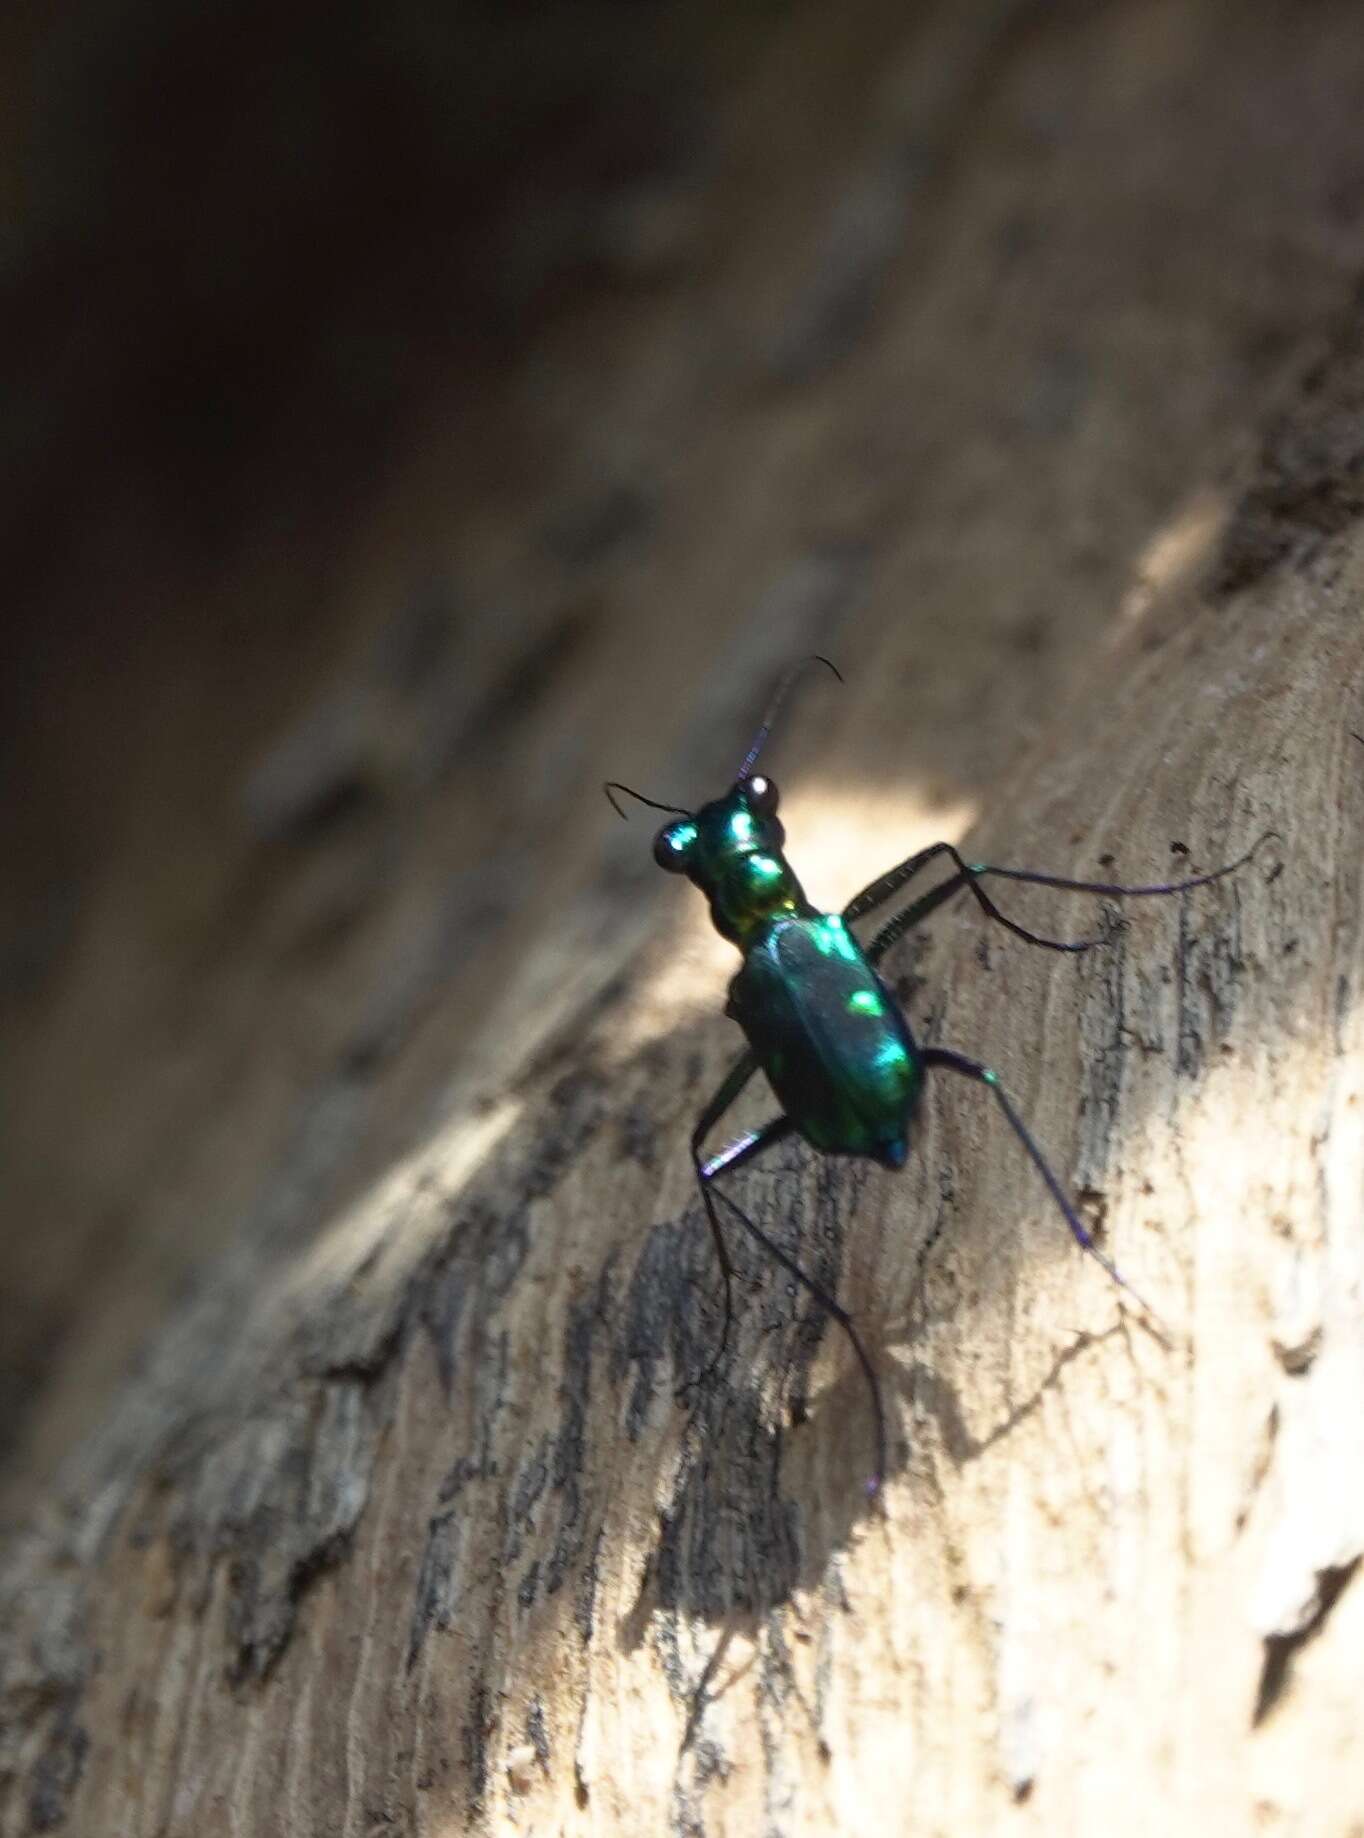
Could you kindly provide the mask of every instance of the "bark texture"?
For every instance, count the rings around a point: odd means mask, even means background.
[[[1364,1828],[1358,1721],[1364,1629],[1364,888],[1364,308],[1364,39],[1351,6],[1225,6],[816,6],[703,31],[666,15],[694,126],[625,181],[594,176],[537,234],[591,254],[594,273],[473,393],[402,452],[330,548],[325,592],[304,541],[244,540],[227,573],[167,540],[126,563],[125,598],[212,596],[198,641],[154,631],[126,667],[116,774],[93,680],[53,686],[77,870],[33,872],[11,933],[15,1221],[4,1256],[9,1531],[0,1567],[0,1830],[175,1838],[252,1834],[1110,1832],[1350,1834]],[[1118,1262],[1169,1323],[1163,1341],[1074,1246],[985,1094],[937,1084],[901,1176],[788,1148],[735,1181],[756,1217],[856,1314],[886,1387],[894,1447],[882,1503],[867,1504],[867,1399],[845,1344],[773,1267],[742,1249],[738,1332],[713,1383],[675,1401],[714,1348],[719,1288],[685,1153],[689,1130],[738,1043],[720,1012],[727,961],[689,891],[654,874],[648,821],[617,825],[596,790],[607,775],[689,804],[724,786],[776,670],[810,648],[835,655],[848,687],[809,683],[773,751],[793,859],[813,896],[831,905],[927,840],[968,835],[973,857],[1139,882],[1211,867],[1278,831],[1235,878],[1170,902],[1100,903],[1007,885],[1000,903],[1037,930],[1107,938],[1078,961],[1038,953],[954,906],[887,960],[921,1039],[990,1059]],[[113,538],[99,525],[53,591],[74,595],[104,575]],[[287,643],[232,609],[324,602]],[[99,848],[78,815],[108,775]]]

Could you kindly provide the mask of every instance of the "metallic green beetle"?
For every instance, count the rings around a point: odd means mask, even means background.
[[[1129,887],[967,862],[952,844],[941,841],[919,851],[871,883],[838,914],[822,913],[809,902],[785,855],[776,783],[753,771],[777,714],[803,663],[785,677],[728,793],[693,812],[654,801],[613,780],[605,788],[619,814],[618,791],[677,817],[655,837],[654,858],[667,871],[686,874],[707,897],[714,926],[744,957],[730,985],[726,1013],[739,1024],[749,1042],[700,1117],[692,1136],[692,1158],[724,1281],[725,1309],[722,1336],[702,1378],[714,1371],[726,1348],[733,1312],[733,1265],[716,1205],[717,1196],[760,1245],[843,1327],[866,1378],[874,1417],[877,1465],[867,1490],[877,1492],[886,1468],[885,1417],[877,1375],[850,1316],[716,1183],[794,1132],[823,1152],[870,1157],[892,1170],[903,1167],[927,1072],[947,1070],[987,1086],[1032,1160],[1079,1245],[1121,1286],[1137,1294],[1091,1237],[993,1069],[950,1049],[919,1046],[877,967],[890,945],[960,891],[968,889],[987,916],[1030,944],[1073,954],[1101,940],[1060,941],[1038,936],[1001,913],[980,883],[991,876],[1067,890],[1114,896],[1169,895],[1208,884],[1244,865],[1267,836],[1231,865],[1175,883]],[[702,1143],[758,1070],[764,1073],[782,1109],[779,1115],[705,1159]],[[893,914],[865,944],[851,930],[853,923],[886,906],[921,871],[940,858],[953,864],[952,876]]]

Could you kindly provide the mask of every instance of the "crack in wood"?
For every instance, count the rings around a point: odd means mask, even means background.
[[[1252,1719],[1252,1727],[1259,1727],[1282,1700],[1291,1682],[1293,1662],[1297,1653],[1320,1633],[1331,1612],[1355,1574],[1359,1563],[1357,1558],[1342,1566],[1330,1567],[1317,1572],[1317,1605],[1305,1625],[1290,1633],[1268,1635],[1264,1641],[1264,1655]]]

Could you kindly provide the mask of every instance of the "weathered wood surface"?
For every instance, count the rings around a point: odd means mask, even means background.
[[[151,744],[133,763],[162,794],[25,1019],[25,1065],[71,1064],[90,1139],[50,1209],[50,1272],[14,1280],[68,1311],[15,1437],[4,1573],[0,1831],[142,1834],[1083,1831],[1350,1833],[1364,1820],[1358,1741],[1364,1528],[1364,1134],[1360,1131],[1364,650],[1357,111],[1364,50],[1351,9],[1177,8],[867,10],[866,43],[831,59],[815,20],[797,20],[731,89],[720,155],[648,202],[654,232],[681,239],[651,286],[559,328],[491,409],[542,437],[544,476],[471,486],[449,537],[448,598],[391,620],[407,557],[469,461],[427,451],[351,545],[349,637],[231,731],[192,900],[126,891],[201,812]],[[654,882],[647,821],[616,827],[595,789],[608,772],[679,800],[719,788],[775,668],[811,645],[837,655],[849,687],[807,686],[777,754],[793,853],[813,894],[835,903],[894,857],[947,832],[991,859],[1142,879],[1227,859],[1271,825],[1282,833],[1236,880],[1171,903],[1139,903],[1088,958],[1053,961],[954,909],[891,958],[920,1034],[993,1059],[1117,1258],[1171,1324],[1163,1345],[1077,1255],[993,1108],[966,1086],[932,1090],[909,1169],[897,1178],[793,1151],[743,1179],[748,1201],[857,1312],[892,1401],[895,1456],[881,1508],[865,1503],[866,1399],[843,1344],[753,1259],[733,1352],[690,1418],[673,1393],[714,1344],[716,1283],[687,1172],[686,1132],[736,1044],[718,1009],[727,965],[686,888]],[[1047,929],[1090,930],[1093,903],[1016,888],[1007,907]],[[92,1194],[133,1218],[88,1297]],[[278,556],[220,591],[288,589]],[[803,121],[823,98],[833,142],[816,151]],[[21,1115],[42,1142],[39,1078]]]

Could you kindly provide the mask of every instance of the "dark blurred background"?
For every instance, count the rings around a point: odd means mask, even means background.
[[[618,773],[667,797],[698,795],[778,664],[816,642],[877,685],[876,714],[819,718],[826,782],[897,784],[920,813],[970,811],[1158,567],[1216,565],[1219,497],[1276,396],[1350,320],[1362,265],[1364,42],[1356,7],[1325,0],[1100,4],[591,0],[354,8],[128,1],[8,9],[1,30],[5,409],[0,520],[4,533],[4,1209],[0,1273],[0,1499],[21,1506],[216,1251],[244,1237],[291,1246],[388,1160],[456,1078],[491,1085],[509,1062],[510,1014],[563,1012],[578,950],[653,897],[643,840],[606,836],[599,780]]]

